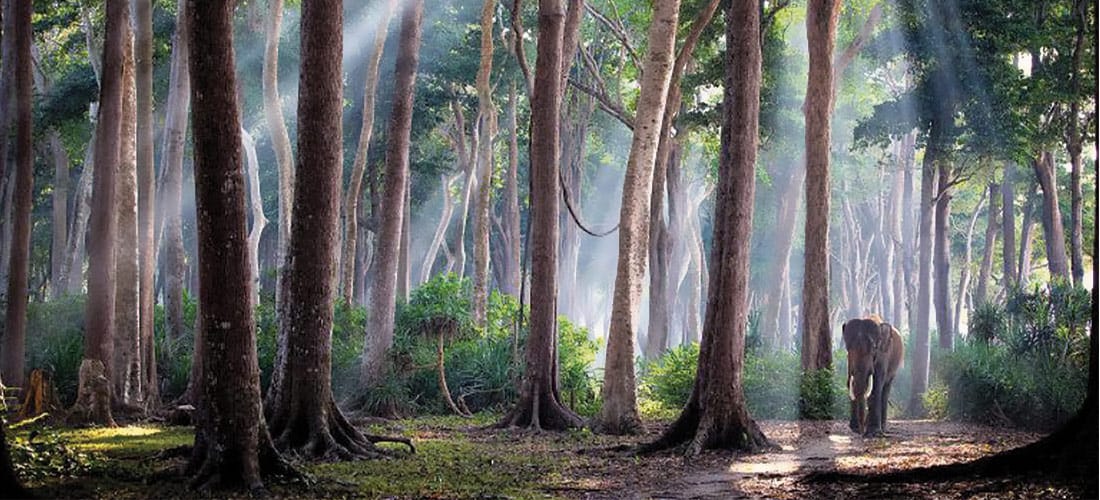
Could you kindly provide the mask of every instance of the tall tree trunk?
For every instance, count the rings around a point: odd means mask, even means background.
[[[650,197],[662,119],[667,101],[675,47],[675,38],[678,21],[679,0],[658,0],[653,7],[653,20],[650,25],[633,138],[626,168],[619,221],[619,249],[603,385],[601,393],[602,406],[593,426],[604,432],[614,434],[636,433],[640,430],[634,372],[634,339],[637,327],[634,321],[639,304],[646,267],[648,240]]]
[[[269,14],[265,27],[265,46],[262,78],[264,114],[275,153],[278,172],[279,200],[279,215],[278,219],[279,237],[277,260],[280,271],[276,287],[276,309],[281,309],[282,305],[288,298],[283,296],[283,271],[292,220],[292,204],[294,188],[294,166],[290,140],[282,110],[282,104],[279,92],[278,58],[284,0],[269,0]]]
[[[347,192],[345,196],[343,216],[344,221],[341,287],[345,304],[352,304],[356,277],[355,255],[357,250],[359,204],[363,194],[363,175],[366,169],[368,153],[373,131],[375,114],[375,102],[382,55],[389,28],[389,24],[397,0],[385,0],[379,17],[371,54],[368,64],[363,93],[363,106],[358,144],[354,158]]]
[[[190,103],[189,48],[188,36],[190,20],[187,15],[186,0],[179,0],[177,7],[176,31],[174,35],[164,129],[162,140],[162,182],[159,197],[163,227],[160,242],[164,252],[164,298],[167,329],[166,336],[170,339],[178,339],[182,336],[184,327],[183,308],[184,275],[186,270],[182,223],[183,156],[187,130],[187,117]]]
[[[1048,268],[1052,277],[1070,280],[1070,271],[1065,244],[1065,233],[1058,200],[1057,183],[1054,158],[1052,153],[1048,151],[1043,151],[1038,158],[1031,163],[1042,191],[1041,219],[1044,232]]]
[[[772,446],[748,414],[742,384],[742,372],[748,309],[749,242],[752,222],[761,79],[760,12],[757,2],[730,2],[726,18],[725,90],[713,246],[711,276],[697,373],[690,399],[680,415],[654,443],[643,446],[643,452],[664,449],[687,442],[685,453],[693,457],[704,449],[719,448],[754,450]]]
[[[831,333],[829,313],[829,230],[828,223],[830,202],[829,171],[833,79],[835,78],[832,66],[837,20],[840,9],[839,0],[811,0],[808,5],[807,18],[807,30],[810,52],[810,67],[805,106],[806,178],[805,262],[802,298],[802,368],[806,374],[831,367]]]
[[[32,29],[31,21],[33,9],[31,0],[14,0],[8,4],[11,30],[4,40],[13,45],[14,58],[5,60],[5,66],[12,62],[15,103],[15,186],[8,282],[7,303],[4,334],[0,339],[0,352],[3,356],[0,377],[16,385],[22,385],[24,378],[24,367],[31,233],[31,213],[33,201],[32,82],[32,70],[31,51]]]
[[[991,276],[995,245],[999,228],[997,216],[1000,211],[1000,185],[991,182],[988,188],[989,206],[987,212],[987,222],[984,239],[983,257],[980,267],[978,280],[973,299],[974,306],[978,307],[988,302],[988,288]]]
[[[155,298],[154,283],[157,263],[156,206],[156,177],[154,159],[154,136],[155,130],[153,92],[153,43],[152,0],[136,0],[134,4],[135,12],[135,71],[137,99],[137,150],[138,220],[140,268],[139,295],[139,316],[140,364],[141,398],[148,404],[154,404],[159,397],[156,378],[154,332],[154,308]]]
[[[484,0],[481,13],[481,33],[480,62],[476,80],[480,136],[477,171],[479,176],[474,235],[474,260],[473,319],[476,324],[485,326],[490,282],[489,270],[490,216],[493,163],[492,159],[495,112],[492,100],[490,81],[492,69],[493,43],[493,17],[496,0]]]
[[[123,406],[131,407],[137,404],[141,393],[140,340],[140,265],[139,244],[136,140],[137,136],[137,112],[134,57],[132,33],[127,25],[122,73],[123,83],[122,119],[119,156],[120,160],[117,175],[116,207],[118,221],[116,251],[116,292],[114,334],[114,366],[111,372],[115,400]]]
[[[915,162],[915,132],[905,135],[900,143],[903,174],[901,203],[902,217],[902,241],[904,257],[903,266],[904,281],[903,286],[907,304],[905,319],[906,330],[914,332],[915,322],[913,316],[916,308],[918,287],[915,267],[920,267],[917,263],[918,253],[916,248],[919,237],[914,210],[915,204],[913,203]]]
[[[768,283],[768,297],[765,302],[761,324],[762,331],[773,346],[787,346],[793,333],[781,327],[782,298],[784,293],[789,294],[790,268],[790,258],[793,245],[798,208],[805,178],[805,170],[795,165],[791,165],[787,168],[794,171],[781,176],[781,186],[777,186],[776,205],[776,219],[771,248],[775,259],[772,263],[774,271],[773,280]]]
[[[923,395],[928,386],[929,376],[929,331],[931,296],[931,283],[933,208],[935,187],[935,148],[929,148],[925,153],[921,174],[920,209],[920,217],[918,237],[919,243],[917,267],[917,280],[916,315],[913,321],[912,332],[913,337],[911,355],[912,378],[907,412],[911,415],[923,415]]]
[[[950,202],[953,195],[950,185],[951,169],[949,161],[937,158],[938,176],[935,212],[933,271],[934,269],[933,289],[939,348],[949,353],[954,348],[954,336],[950,292],[950,258],[951,254],[950,243]]]
[[[290,469],[272,445],[262,410],[249,272],[245,197],[232,31],[233,1],[195,0],[188,2],[190,59],[192,86],[196,200],[200,283],[200,327],[197,335],[201,374],[193,389],[198,411],[195,442],[188,471],[194,474],[191,484],[205,488],[247,488],[254,492],[262,491],[262,476],[267,473],[284,473]]]
[[[398,271],[396,287],[396,297],[399,302],[408,302],[411,289],[411,269],[410,265],[411,249],[411,175],[406,177],[404,205],[398,259]]]
[[[1019,283],[1019,271],[1017,267],[1016,249],[1015,194],[1015,164],[1010,161],[1005,163],[1004,168],[1003,180],[1001,185],[1002,205],[1002,221],[1001,225],[1003,242],[1002,246],[1003,282],[1003,286],[1007,291]]]
[[[519,398],[516,404],[497,424],[503,427],[528,427],[534,429],[560,430],[582,426],[581,418],[563,405],[558,388],[556,325],[557,321],[557,256],[559,205],[560,113],[563,89],[561,70],[565,12],[561,0],[539,0],[539,23],[537,53],[531,108],[531,167],[530,171],[531,223],[530,246],[532,266],[531,297],[536,298],[531,305],[529,332],[525,348],[525,369]]]
[[[286,268],[288,290],[293,299],[280,311],[279,334],[290,348],[276,367],[266,401],[266,415],[277,448],[310,458],[354,458],[378,456],[382,454],[372,443],[349,423],[335,403],[331,385],[331,338],[336,290],[337,257],[340,251],[340,197],[343,163],[342,136],[342,0],[305,0],[302,5],[301,44],[301,68],[299,84],[298,115],[301,131],[298,135],[298,157],[293,208],[295,219],[311,223],[292,225]]]
[[[376,248],[377,270],[371,290],[370,311],[361,371],[361,384],[368,388],[380,382],[388,369],[387,357],[394,338],[394,320],[399,251],[405,208],[406,190],[409,166],[409,150],[415,81],[421,38],[421,21],[424,4],[423,0],[413,0],[402,10],[401,27],[394,77],[394,98],[387,135],[386,164],[381,225]]]
[[[259,246],[262,233],[268,222],[263,210],[263,202],[260,188],[258,159],[254,139],[243,127],[240,132],[241,136],[247,175],[249,205],[252,213],[252,223],[248,235],[250,278],[253,285],[252,298],[254,304],[258,304],[259,300],[260,275]]]
[[[84,278],[83,273],[86,237],[91,211],[91,201],[94,173],[94,139],[87,144],[81,175],[78,181],[73,203],[72,221],[68,233],[68,240],[65,252],[64,263],[64,279],[67,293],[72,294],[84,293]],[[95,133],[93,127],[93,138]]]
[[[520,293],[521,285],[521,238],[518,176],[519,162],[518,129],[516,104],[517,100],[517,93],[514,80],[509,87],[509,136],[508,155],[509,161],[504,183],[502,223],[505,245],[505,257],[501,264],[504,268],[503,274],[505,278],[501,285],[502,292],[518,298]]]
[[[1071,271],[1074,283],[1083,287],[1084,270],[1083,255],[1083,204],[1081,180],[1082,172],[1082,144],[1084,140],[1080,131],[1081,79],[1083,74],[1080,70],[1082,54],[1088,31],[1089,15],[1088,11],[1090,2],[1083,0],[1074,0],[1073,5],[1073,15],[1076,33],[1072,59],[1072,68],[1071,85],[1072,95],[1069,107],[1069,124],[1066,136],[1067,151],[1070,157],[1071,169],[1070,181],[1071,207],[1070,249]]]
[[[968,225],[965,243],[965,247],[960,274],[960,280],[953,318],[953,332],[959,332],[962,312],[967,300],[971,278],[971,274],[970,270],[972,265],[973,235],[978,218],[985,201],[984,196],[975,207]],[[972,299],[968,308],[968,317],[973,308],[978,303]]]
[[[66,280],[65,265],[65,250],[68,245],[68,201],[70,169],[70,160],[61,141],[60,134],[55,130],[50,130],[47,135],[54,166],[54,181],[52,199],[52,232],[50,256],[50,267],[51,297],[56,299],[65,294],[68,288]]]
[[[1021,225],[1020,241],[1018,253],[1019,259],[1016,265],[1018,272],[1017,279],[1017,283],[1020,288],[1026,288],[1030,281],[1033,235],[1033,231],[1035,219],[1036,202],[1033,197],[1034,193],[1034,186],[1029,184],[1028,187],[1028,200],[1023,208],[1023,219]]]
[[[440,174],[440,179],[442,203],[440,218],[432,239],[427,250],[419,272],[417,283],[426,283],[430,278],[434,264],[438,257],[439,250],[444,242],[446,232],[454,210],[454,203],[451,197],[450,187],[454,178],[444,174]]]

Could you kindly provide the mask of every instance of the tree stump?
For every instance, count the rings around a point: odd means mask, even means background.
[[[111,388],[105,367],[100,360],[84,359],[80,365],[78,396],[67,418],[67,422],[72,425],[93,424],[112,426],[116,426],[111,411]]]

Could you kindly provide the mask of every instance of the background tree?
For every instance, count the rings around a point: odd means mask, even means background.
[[[183,161],[187,130],[187,119],[190,102],[190,92],[188,24],[190,23],[185,6],[186,0],[179,0],[177,5],[176,28],[172,45],[168,94],[165,106],[165,120],[162,145],[161,190],[158,197],[163,215],[160,242],[164,256],[163,272],[165,312],[168,338],[177,339],[182,336],[184,326],[183,309],[184,276],[186,269],[182,214]]]
[[[636,329],[635,318],[642,290],[642,280],[645,274],[649,232],[650,196],[665,107],[676,104],[668,101],[669,87],[673,66],[679,6],[679,0],[663,0],[655,3],[650,28],[634,132],[624,181],[619,224],[619,252],[603,386],[601,390],[602,406],[593,426],[604,432],[615,434],[636,433],[640,428],[636,397],[633,342]]]
[[[642,451],[655,451],[687,443],[685,453],[691,457],[705,449],[722,448],[757,450],[771,445],[747,412],[742,382],[742,371],[748,314],[749,237],[752,223],[761,80],[760,15],[759,6],[754,2],[731,2],[726,13],[726,50],[721,148],[712,252],[707,304],[697,372],[689,400],[680,415],[662,434],[658,440],[642,447]]]
[[[197,335],[201,357],[201,372],[195,387],[198,415],[193,453],[187,470],[194,474],[192,485],[202,488],[246,488],[256,493],[263,489],[262,475],[291,471],[273,446],[262,411],[248,260],[245,194],[233,44],[232,14],[235,1],[193,0],[188,2],[190,65],[193,112],[192,125],[195,153],[195,179],[200,271],[200,330]]]
[[[474,321],[480,325],[485,325],[489,294],[490,280],[489,268],[490,262],[490,211],[493,171],[493,137],[495,133],[496,113],[492,100],[492,90],[490,82],[492,71],[493,41],[493,19],[495,0],[484,0],[481,17],[481,34],[480,61],[476,83],[480,135],[478,156],[477,177],[478,186],[474,238],[474,289],[473,312]]]
[[[140,334],[139,329],[140,295],[139,291],[140,269],[138,217],[138,199],[136,147],[136,119],[137,115],[133,34],[128,24],[125,38],[125,48],[122,68],[123,96],[119,160],[117,176],[116,204],[118,227],[116,266],[116,294],[114,332],[114,355],[111,381],[114,386],[114,399],[124,406],[136,409],[137,400],[140,396]]]
[[[376,242],[377,270],[371,291],[370,312],[362,364],[361,386],[368,387],[377,384],[388,370],[387,356],[393,341],[398,255],[402,224],[405,214],[405,194],[409,168],[409,149],[417,66],[419,57],[423,8],[423,0],[415,0],[406,5],[402,13],[401,28],[394,75],[394,97],[387,134],[386,163],[383,198],[381,202],[383,209],[379,236]]]
[[[154,136],[155,130],[153,84],[153,41],[152,0],[136,0],[134,4],[135,14],[135,66],[137,101],[137,145],[138,221],[140,266],[139,297],[139,329],[141,398],[148,403],[159,398],[154,339],[154,312],[155,294],[153,289],[156,269],[156,186],[154,156]]]
[[[286,251],[290,236],[294,179],[294,161],[290,140],[282,110],[282,103],[279,95],[278,80],[279,43],[283,16],[283,0],[270,0],[268,4],[269,12],[265,25],[265,46],[263,64],[263,105],[265,120],[271,135],[272,145],[275,151],[278,174],[279,197],[278,222],[279,234],[276,257],[280,269],[285,264]],[[277,308],[281,307],[284,301],[281,271],[276,286],[276,298]]]

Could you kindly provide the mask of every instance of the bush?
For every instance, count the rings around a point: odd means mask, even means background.
[[[43,303],[32,302],[28,304],[26,340],[26,367],[28,371],[41,367],[50,374],[52,383],[62,405],[66,407],[75,401],[78,384],[78,373],[83,354],[83,346],[85,306],[85,295],[74,295]],[[22,385],[23,381],[4,381],[12,385]]]
[[[798,385],[801,372],[800,356],[791,350],[773,351],[762,350],[757,354],[746,357],[743,378],[745,394],[750,413],[754,418],[794,420],[798,418]]]
[[[12,467],[18,477],[25,481],[39,481],[47,478],[60,477],[76,477],[85,475],[95,469],[104,467],[106,463],[105,457],[98,453],[78,452],[67,446],[61,439],[57,431],[50,428],[33,429],[27,437],[13,432],[7,436]]]
[[[669,408],[680,408],[687,404],[690,397],[696,375],[700,347],[698,343],[694,343],[673,347],[658,359],[642,362],[639,391],[642,399],[654,400]]]

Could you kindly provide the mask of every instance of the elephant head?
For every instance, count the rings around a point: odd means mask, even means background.
[[[851,406],[850,427],[854,432],[871,435],[880,433],[885,423],[886,405],[891,384],[902,359],[902,341],[896,329],[891,324],[872,319],[854,319],[845,323],[842,328],[844,342],[848,353],[848,387]]]

